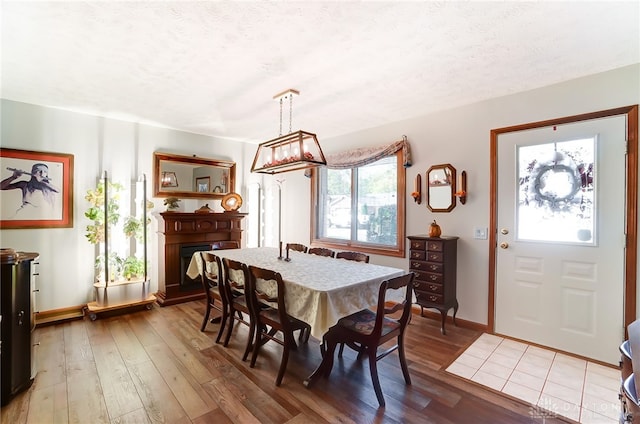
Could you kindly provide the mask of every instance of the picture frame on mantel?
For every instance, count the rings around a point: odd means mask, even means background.
[[[14,149],[0,148],[0,229],[68,228],[73,227],[73,172],[74,158],[73,154],[31,151]]]

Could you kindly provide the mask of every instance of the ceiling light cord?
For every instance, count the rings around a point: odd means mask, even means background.
[[[292,132],[292,110],[293,110],[292,106],[293,98],[293,94],[290,93],[289,96],[290,103],[290,107],[289,126],[289,134],[293,133]]]

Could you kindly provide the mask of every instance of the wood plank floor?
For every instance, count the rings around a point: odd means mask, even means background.
[[[337,358],[330,379],[320,379],[310,390],[301,384],[321,360],[317,341],[311,340],[292,353],[282,385],[278,388],[274,384],[282,348],[273,342],[266,345],[254,369],[241,360],[247,329],[242,325],[237,325],[228,348],[214,343],[219,324],[209,324],[205,333],[199,331],[204,309],[203,300],[173,306],[161,307],[91,321],[87,318],[36,329],[38,374],[32,387],[15,398],[1,410],[1,423],[33,423],[195,423],[459,423],[558,423],[567,421],[553,417],[538,417],[528,405],[446,373],[444,369],[479,336],[478,332],[448,325],[447,336],[440,335],[438,322],[416,315],[409,326],[406,342],[407,357],[413,385],[405,386],[396,352],[379,362],[379,373],[387,407],[379,409],[370,378],[367,360],[357,361],[353,352],[346,348],[342,360]]]

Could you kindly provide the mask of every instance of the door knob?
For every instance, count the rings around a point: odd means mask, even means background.
[[[500,247],[503,249],[507,249],[509,246],[510,245],[506,242],[502,242],[501,244],[500,242]]]

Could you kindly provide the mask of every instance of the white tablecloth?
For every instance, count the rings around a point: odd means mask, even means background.
[[[379,285],[384,280],[402,275],[406,272],[402,269],[320,256],[294,251],[289,251],[290,261],[278,260],[278,248],[257,248],[235,249],[210,251],[216,255],[251,265],[279,272],[282,276],[285,283],[285,304],[289,314],[311,325],[311,334],[320,341],[324,333],[341,318],[364,308],[372,307],[377,304]],[[192,278],[197,278],[201,274],[202,264],[199,253],[195,253],[187,270],[187,275]]]

